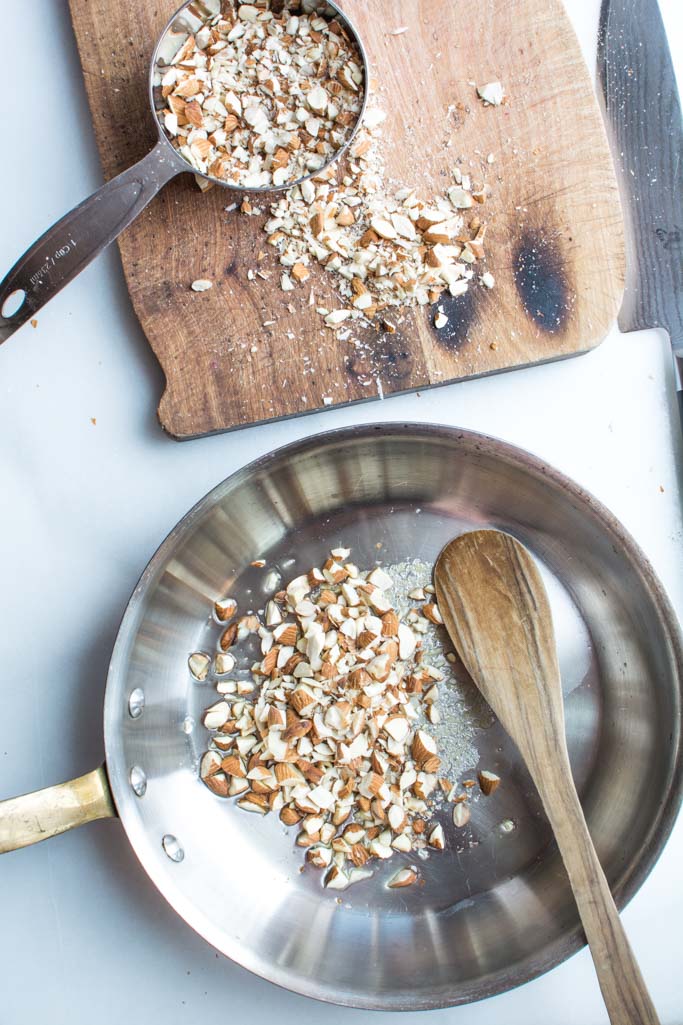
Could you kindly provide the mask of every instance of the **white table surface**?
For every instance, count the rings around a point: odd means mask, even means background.
[[[683,537],[681,521],[683,449],[673,400],[668,340],[654,331],[622,336],[615,329],[598,351],[571,361],[183,444],[164,437],[154,416],[163,378],[131,309],[114,246],[38,315],[38,329],[27,326],[0,349],[0,643],[3,689],[0,723],[0,796],[14,795],[87,772],[103,760],[102,697],[110,652],[129,593],[160,540],[195,501],[232,471],[262,453],[316,431],[359,422],[386,420],[436,421],[482,430],[532,450],[589,488],[619,516],[652,559],[679,613],[683,616]],[[319,1005],[266,984],[219,956],[180,920],[151,885],[129,847],[120,823],[102,822],[2,858],[0,865],[0,1023],[20,1025],[42,1018],[54,1025],[221,1021],[354,1024],[374,1015]],[[4,104],[0,273],[51,223],[101,183],[101,177],[66,0],[28,0],[0,65]],[[660,861],[622,916],[664,1025],[683,1023],[682,941],[683,897],[683,822],[679,822]],[[586,949],[552,972],[515,991],[479,1004],[419,1016],[426,1025],[596,1025],[608,1021]],[[571,14],[589,62],[594,63],[598,0],[571,0]],[[683,83],[683,11],[678,0],[661,0],[680,79]],[[401,1025],[419,1018],[407,1013]]]

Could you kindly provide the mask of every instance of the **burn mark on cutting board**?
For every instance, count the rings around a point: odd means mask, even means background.
[[[453,351],[460,350],[468,340],[469,333],[478,320],[480,305],[483,299],[480,289],[471,284],[469,290],[463,295],[454,297],[445,292],[437,304],[430,308],[430,321],[434,337],[447,349]],[[442,328],[437,330],[434,326],[434,319],[439,308],[448,318],[448,323]]]
[[[349,376],[360,383],[378,377],[394,384],[399,385],[410,380],[413,373],[413,359],[410,345],[400,330],[394,333],[382,332],[377,336],[365,336],[363,340],[345,360],[344,365]]]
[[[548,334],[556,334],[564,330],[568,323],[575,298],[569,279],[568,271],[558,236],[534,231],[526,231],[521,237],[514,250],[513,261],[513,272],[516,286],[526,313],[542,331]]]

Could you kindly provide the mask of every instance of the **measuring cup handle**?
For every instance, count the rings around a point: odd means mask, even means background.
[[[52,297],[76,276],[133,221],[165,183],[185,169],[181,160],[164,141],[159,141],[155,148],[138,163],[110,181],[60,220],[38,239],[18,261],[0,285],[0,343],[4,341],[46,304]]]

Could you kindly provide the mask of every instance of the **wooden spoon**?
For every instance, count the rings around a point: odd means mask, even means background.
[[[440,554],[435,571],[436,593],[442,617],[462,661],[496,715],[517,746],[539,791],[572,887],[612,1025],[658,1025],[659,1020],[628,941],[593,844],[571,774],[565,736],[562,691],[551,612],[543,581],[529,552],[513,537],[491,529],[466,534],[449,543]]]

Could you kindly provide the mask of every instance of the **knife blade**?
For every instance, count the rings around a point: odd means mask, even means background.
[[[674,358],[675,375],[682,425],[683,417],[683,131],[680,102],[667,37],[657,0],[603,0],[598,41],[598,73],[604,97],[608,134],[619,176],[628,238],[625,299],[617,321],[623,333],[653,327],[666,329],[670,337]]]

